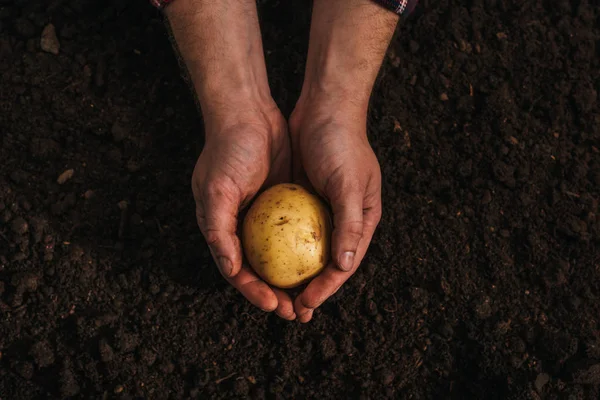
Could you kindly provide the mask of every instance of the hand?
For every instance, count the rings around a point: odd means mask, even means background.
[[[253,110],[243,111],[236,107],[231,110],[237,117],[224,123],[221,117],[207,118],[207,131],[205,145],[194,170],[192,181],[192,187],[196,205],[196,216],[199,227],[207,242],[221,273],[229,283],[237,289],[254,305],[265,311],[275,311],[280,317],[291,320],[295,318],[292,301],[286,293],[278,289],[272,288],[259,278],[243,261],[240,239],[237,234],[239,212],[249,203],[261,188],[284,182],[290,182],[290,147],[285,120],[274,104],[267,111]],[[231,115],[231,113],[218,113],[218,115]]]
[[[368,103],[377,74],[398,20],[396,16],[369,0],[314,0],[306,70],[301,95],[290,121],[294,165],[293,170],[294,178],[305,184],[310,183],[315,190],[329,202],[333,210],[332,261],[321,274],[313,279],[295,301],[295,311],[300,322],[308,322],[312,317],[314,310],[339,289],[358,267],[366,252],[381,216],[381,176],[379,164],[367,138],[366,129]]]
[[[280,316],[290,320],[295,318],[292,301],[283,291],[269,287],[248,266],[244,265],[240,241],[237,235],[238,217],[241,209],[248,204],[261,188],[277,183],[290,181],[290,144],[285,121],[271,96],[268,83],[255,0],[179,0],[167,7],[166,12],[175,47],[184,63],[202,110],[205,128],[205,146],[198,160],[193,174],[192,187],[196,204],[197,221],[222,275],[254,305],[266,311],[275,311]]]
[[[300,102],[290,120],[290,126],[294,159],[293,175],[295,180],[311,187],[330,203],[333,212],[332,261],[321,274],[314,278],[300,295],[295,299],[295,311],[300,322],[308,322],[312,317],[313,311],[338,290],[357,269],[365,254],[381,217],[381,175],[378,161],[368,141],[366,133],[366,121],[362,118],[363,112],[352,105],[345,107],[339,102],[312,99],[308,102]]]

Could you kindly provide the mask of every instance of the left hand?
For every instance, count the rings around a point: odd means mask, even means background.
[[[364,257],[382,213],[381,198],[381,176],[379,163],[368,141],[366,130],[366,114],[364,109],[356,109],[351,103],[346,107],[340,103],[314,99],[310,101],[299,102],[290,119],[290,129],[294,167],[293,174],[295,180],[313,189],[329,202],[333,210],[332,260],[322,273],[313,279],[295,301],[294,308],[299,321],[304,323],[311,320],[314,310],[332,295],[353,275]]]

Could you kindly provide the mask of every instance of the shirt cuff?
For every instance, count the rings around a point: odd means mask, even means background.
[[[418,0],[373,0],[378,3],[382,6],[394,12],[399,15],[407,15],[411,13],[417,4]]]

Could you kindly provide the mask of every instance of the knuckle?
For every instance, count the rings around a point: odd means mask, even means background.
[[[205,182],[204,186],[203,191],[204,196],[211,198],[215,198],[228,197],[229,190],[226,185],[222,182],[218,180],[212,180]]]
[[[329,192],[333,194],[333,197],[339,201],[346,201],[348,197],[361,192],[361,186],[358,179],[352,178],[353,174],[351,174],[349,178],[346,178],[338,180],[330,181]]]
[[[314,297],[309,297],[311,298],[306,298],[302,299],[302,304],[305,308],[309,310],[313,310],[318,307],[319,307],[322,302],[320,302],[318,298]]]
[[[356,237],[360,238],[362,236],[363,232],[363,225],[362,221],[353,221],[351,222],[344,222],[340,227],[342,231],[342,233],[348,235],[346,236]]]
[[[204,236],[206,241],[209,246],[213,246],[219,242],[221,236],[219,231],[214,229],[206,229],[203,233]]]

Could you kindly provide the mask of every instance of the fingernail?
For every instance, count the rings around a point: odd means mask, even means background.
[[[221,273],[227,277],[230,277],[232,272],[233,266],[231,262],[228,258],[224,257],[219,257],[218,261],[218,265],[221,271]]]
[[[345,271],[349,271],[352,269],[354,261],[354,252],[352,252],[348,251],[348,252],[343,253],[340,258],[339,263],[340,268]]]

